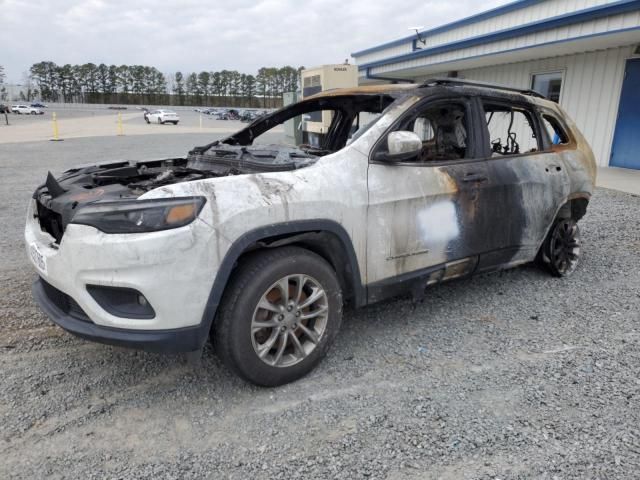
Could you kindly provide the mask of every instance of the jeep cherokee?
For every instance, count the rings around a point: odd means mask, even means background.
[[[26,250],[39,275],[32,292],[43,311],[59,326],[79,336],[104,343],[167,352],[199,352],[210,336],[217,354],[230,369],[252,383],[272,387],[298,379],[319,363],[339,331],[345,301],[359,307],[408,291],[419,297],[430,284],[536,261],[556,276],[572,274],[580,256],[579,220],[584,216],[597,173],[592,152],[581,133],[559,106],[534,92],[449,79],[434,79],[419,85],[382,85],[324,92],[259,118],[232,136],[191,150],[186,157],[134,162],[119,161],[72,168],[56,178],[50,173],[32,197],[25,230]],[[278,144],[270,143],[283,124],[298,119],[304,128],[287,128],[293,136]]]

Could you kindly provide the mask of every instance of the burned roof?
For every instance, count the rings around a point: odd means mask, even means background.
[[[382,84],[327,90],[306,98],[303,100],[316,99],[326,97],[330,97],[354,95],[371,95],[384,94],[394,96],[405,95],[409,93],[420,95],[425,95],[434,88],[449,88],[453,87],[464,88],[468,93],[490,90],[492,94],[521,95],[526,97],[530,100],[534,99],[538,100],[547,101],[546,97],[538,92],[530,89],[524,89],[503,85],[453,78],[432,78],[419,83],[408,83]]]
[[[418,85],[413,83],[407,84],[384,84],[372,85],[326,90],[311,96],[305,98],[305,100],[326,97],[353,95],[364,94],[362,95],[390,94],[394,92],[407,92],[418,89]]]

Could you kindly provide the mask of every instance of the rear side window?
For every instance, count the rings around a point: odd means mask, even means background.
[[[514,155],[537,152],[541,150],[534,125],[532,112],[522,107],[497,104],[485,103],[484,107],[490,143],[489,147],[493,157]]]
[[[570,139],[566,131],[555,117],[547,114],[543,114],[542,118],[544,127],[547,132],[550,141],[552,145],[564,145],[570,143]]]

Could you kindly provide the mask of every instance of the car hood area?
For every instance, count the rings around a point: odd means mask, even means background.
[[[71,221],[78,209],[87,204],[100,202],[135,199],[156,188],[173,184],[226,176],[294,170],[314,164],[319,158],[300,149],[282,145],[235,146],[220,144],[203,151],[193,151],[185,158],[174,158],[146,161],[120,161],[79,167],[68,170],[56,179],[50,172],[44,184],[40,185],[33,194],[41,226],[59,242],[66,227]]]

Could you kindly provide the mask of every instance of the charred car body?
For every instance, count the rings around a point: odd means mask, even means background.
[[[278,385],[301,377],[318,363],[339,331],[343,302],[361,306],[408,291],[419,297],[428,285],[472,274],[507,268],[536,260],[557,276],[573,272],[581,252],[577,222],[585,213],[595,180],[595,164],[592,152],[580,132],[557,105],[532,92],[435,79],[422,85],[391,85],[325,92],[258,119],[232,136],[192,150],[187,157],[138,162],[121,161],[75,168],[54,179],[52,174],[33,194],[25,231],[27,250],[40,276],[33,288],[35,299],[54,322],[79,336],[107,343],[160,351],[200,351],[210,334],[218,356],[241,377],[260,385]],[[317,146],[260,144],[262,134],[290,119],[331,111],[332,125]]]

